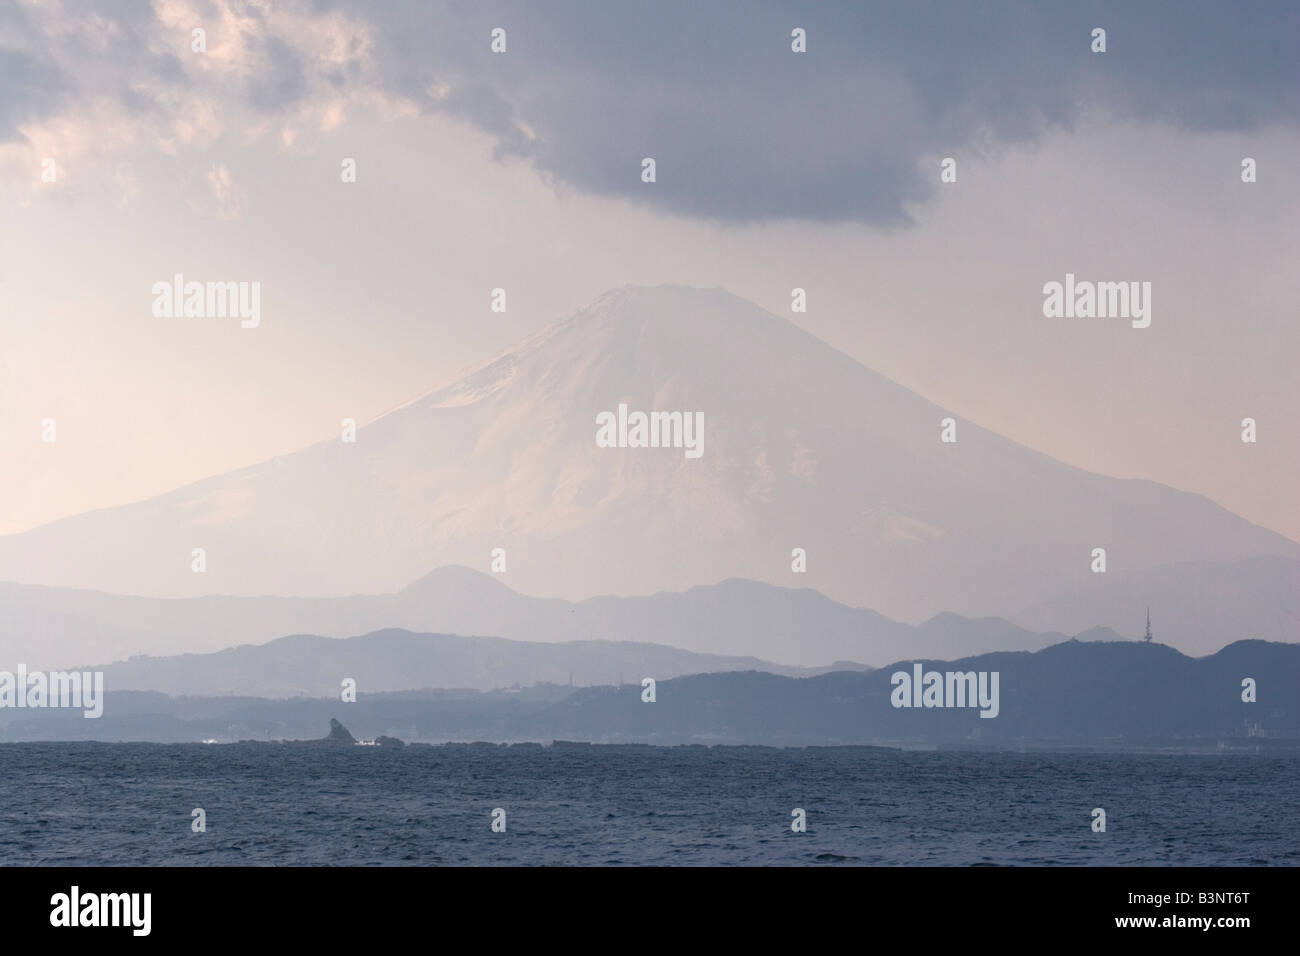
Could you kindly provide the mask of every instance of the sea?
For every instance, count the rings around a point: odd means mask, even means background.
[[[279,866],[748,865],[1070,865],[1271,866],[1300,865],[1300,755],[912,751],[858,747],[784,749],[734,746],[450,745],[396,748],[247,744],[0,743],[0,865],[195,865]]]

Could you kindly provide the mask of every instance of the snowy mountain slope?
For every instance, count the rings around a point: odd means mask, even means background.
[[[160,596],[206,594],[340,595],[394,590],[431,568],[456,563],[487,571],[494,547],[506,549],[506,584],[525,593],[569,598],[676,590],[735,576],[818,590],[836,600],[913,622],[947,610],[969,615],[1004,614],[1091,586],[1091,549],[1105,547],[1112,567],[1133,570],[1180,561],[1232,561],[1263,555],[1300,556],[1297,544],[1233,515],[1207,499],[1149,482],[1119,480],[1079,471],[968,423],[865,367],[790,323],[722,290],[661,287],[618,289],[471,373],[361,427],[355,445],[333,440],[142,502],[81,515],[0,540],[0,579]],[[691,460],[681,448],[600,448],[595,442],[597,414],[629,410],[703,412],[703,454]],[[959,423],[956,444],[940,443],[940,420],[950,414]],[[791,572],[791,550],[807,549],[807,574]],[[207,573],[191,572],[191,549],[206,549]]]

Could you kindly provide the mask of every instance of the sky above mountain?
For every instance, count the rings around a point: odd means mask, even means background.
[[[5,4],[0,17],[0,534],[151,496],[335,436],[342,417],[371,420],[626,283],[722,287],[759,304],[959,416],[1088,471],[1157,481],[1200,494],[1292,539],[1300,537],[1299,440],[1283,413],[1300,406],[1292,282],[1300,186],[1286,164],[1300,149],[1296,11],[1280,4],[1184,4],[866,8],[856,4],[661,5],[161,2],[149,5]],[[1044,319],[1041,287],[1066,275],[1153,283],[1152,326]],[[200,280],[259,281],[264,301],[261,325],[155,318],[151,286],[178,273]],[[1258,419],[1259,443],[1240,442],[1240,420]],[[958,181],[939,183],[939,160],[957,159]],[[1241,183],[1242,157],[1258,160],[1258,182]],[[791,288],[807,290],[808,312],[791,313]],[[793,27],[807,29],[807,54],[791,53]],[[1090,32],[1107,28],[1108,52],[1092,54]],[[640,181],[644,156],[658,159],[657,182]],[[492,54],[490,32],[507,30],[507,52]],[[340,181],[343,159],[357,160],[357,182]],[[491,311],[493,288],[507,290],[507,311]],[[41,442],[44,420],[56,421],[58,441]],[[206,50],[193,50],[193,29],[205,29]]]

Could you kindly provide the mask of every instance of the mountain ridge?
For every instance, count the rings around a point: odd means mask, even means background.
[[[433,688],[489,691],[512,687],[576,682],[579,686],[614,680],[622,673],[635,684],[647,671],[669,677],[710,671],[755,670],[795,676],[824,672],[825,668],[786,667],[752,657],[699,654],[663,645],[640,642],[579,640],[545,643],[519,641],[491,636],[419,633],[399,628],[388,628],[340,639],[312,634],[289,634],[261,644],[243,644],[208,653],[137,657],[101,667],[106,685],[120,690],[151,691],[174,696],[213,697],[232,695],[271,698],[339,696],[344,678],[355,680],[358,693],[389,693]]]
[[[902,624],[869,609],[843,606],[810,588],[791,589],[740,579],[645,596],[603,596],[576,603],[519,594],[494,575],[453,565],[430,572],[396,593],[339,598],[295,598],[212,596],[172,599],[141,598],[39,586],[0,584],[0,627],[8,638],[0,652],[0,669],[20,664],[50,668],[109,663],[135,656],[221,651],[235,644],[262,644],[295,632],[341,638],[391,628],[462,635],[485,635],[535,643],[554,643],[586,638],[663,645],[697,653],[762,659],[788,667],[822,667],[832,659],[873,664],[907,648],[939,654],[1010,647],[1039,647],[1066,635],[1030,632],[998,618],[967,621],[953,614],[927,627]]]
[[[1024,748],[1181,751],[1296,754],[1300,738],[1300,645],[1252,640],[1234,642],[1195,659],[1165,645],[1135,641],[1068,641],[1031,652],[999,652],[951,660],[903,659],[869,672],[835,671],[800,678],[746,670],[656,679],[656,701],[647,704],[639,681],[574,689],[552,685],[487,692],[433,689],[400,693],[373,693],[360,686],[356,702],[343,704],[349,729],[368,739],[384,735],[411,741],[571,741],[655,744],[750,744],[784,746],[872,745],[1014,749]],[[0,740],[156,740],[162,742],[310,738],[341,707],[338,696],[273,700],[250,697],[180,697],[107,688],[103,718],[91,721],[68,709],[0,710]],[[893,702],[895,671],[910,672],[918,663],[924,671],[998,673],[996,718],[981,718],[982,706],[898,707]],[[1242,700],[1246,677],[1256,680],[1257,702]]]

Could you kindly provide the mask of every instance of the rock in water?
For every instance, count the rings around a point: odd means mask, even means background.
[[[376,740],[376,745],[380,746],[401,747],[406,746],[405,742],[400,739],[384,735],[380,735]]]
[[[331,718],[330,725],[330,731],[324,742],[332,744],[349,745],[356,745],[356,740],[352,735],[337,719]]]

